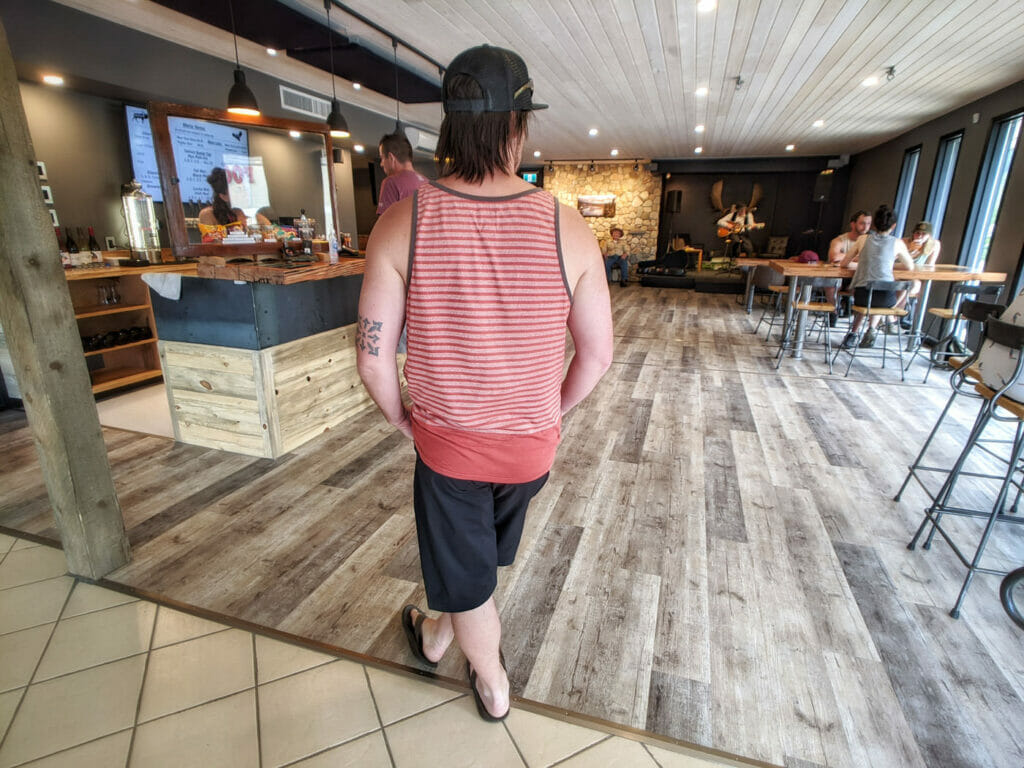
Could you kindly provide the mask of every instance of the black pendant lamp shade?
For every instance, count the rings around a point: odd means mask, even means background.
[[[346,120],[341,112],[339,100],[336,96],[333,51],[333,31],[330,24],[330,12],[332,0],[324,0],[327,17],[327,27],[329,42],[331,75],[332,95],[331,110],[326,121],[331,136],[337,138],[349,138],[351,134]]]
[[[244,73],[238,66],[234,71],[234,83],[229,93],[227,111],[236,114],[256,116],[261,114],[255,97],[251,90],[246,83]]]
[[[331,111],[327,118],[327,123],[331,137],[342,138],[347,138],[351,135],[346,120],[340,110],[340,101],[333,97]]]
[[[253,93],[246,83],[244,73],[241,69],[238,55],[237,38],[235,27],[232,1],[228,0],[236,60],[236,67],[234,71],[234,83],[228,95],[227,111],[236,114],[259,116],[260,112],[257,101]]]

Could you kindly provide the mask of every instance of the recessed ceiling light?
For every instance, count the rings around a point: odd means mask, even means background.
[[[355,144],[354,146],[353,144],[353,150],[358,153],[362,153],[365,151],[365,147],[363,145],[359,144]]]
[[[879,81],[878,76],[870,76],[862,81],[862,86],[866,87],[870,87],[878,85]]]
[[[712,10],[717,6],[715,0],[700,0],[697,4],[697,8],[698,12],[708,12]]]
[[[541,152],[540,150],[536,150],[533,152],[533,156],[536,158],[542,157],[541,156]]]
[[[597,128],[590,128],[588,132],[589,136],[593,137],[597,136],[599,132]]]
[[[352,87],[356,90],[360,90],[362,86],[359,82],[353,82]]]
[[[820,128],[824,126],[824,122],[822,119],[814,120],[813,127],[818,128]]]
[[[788,152],[792,151],[796,148],[794,144],[789,144],[785,146],[785,150]]]
[[[275,48],[268,47],[266,50],[267,54],[271,56],[276,56],[278,52]]]
[[[699,124],[693,129],[698,133],[702,133],[705,131],[705,127],[703,124]]]
[[[49,74],[43,76],[43,80],[46,84],[55,85],[64,85],[64,80],[62,76]]]
[[[708,93],[708,88],[705,86],[701,86],[695,91],[695,95],[699,97],[705,97]]]
[[[292,138],[299,138],[301,137],[301,133],[299,131],[295,130],[291,130],[290,129],[289,134]]]
[[[610,155],[614,157],[619,155],[619,151],[616,147],[610,150]]]
[[[694,152],[696,154],[700,154],[704,151],[702,146],[697,146],[699,147],[695,147]]]

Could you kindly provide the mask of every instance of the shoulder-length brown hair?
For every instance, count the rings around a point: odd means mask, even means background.
[[[479,183],[492,174],[502,172],[514,173],[517,159],[511,156],[512,148],[520,139],[525,141],[528,135],[528,111],[510,112],[451,112],[446,115],[441,125],[435,160],[437,164],[439,177],[454,176],[470,183]],[[476,81],[469,77],[458,75],[451,78],[447,98],[466,100],[480,98],[482,94]]]

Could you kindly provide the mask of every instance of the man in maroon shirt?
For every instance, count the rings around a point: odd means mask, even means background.
[[[379,143],[379,153],[381,165],[387,177],[382,183],[377,211],[378,215],[383,214],[391,205],[412,194],[419,186],[427,181],[425,177],[414,170],[412,163],[412,146],[404,135],[398,132],[383,136]]]

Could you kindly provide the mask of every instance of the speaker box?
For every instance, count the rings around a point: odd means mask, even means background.
[[[828,202],[833,179],[833,172],[820,172],[816,179],[812,198],[814,202]]]
[[[667,212],[672,213],[679,213],[681,206],[681,190],[677,189],[667,191],[665,207]]]

